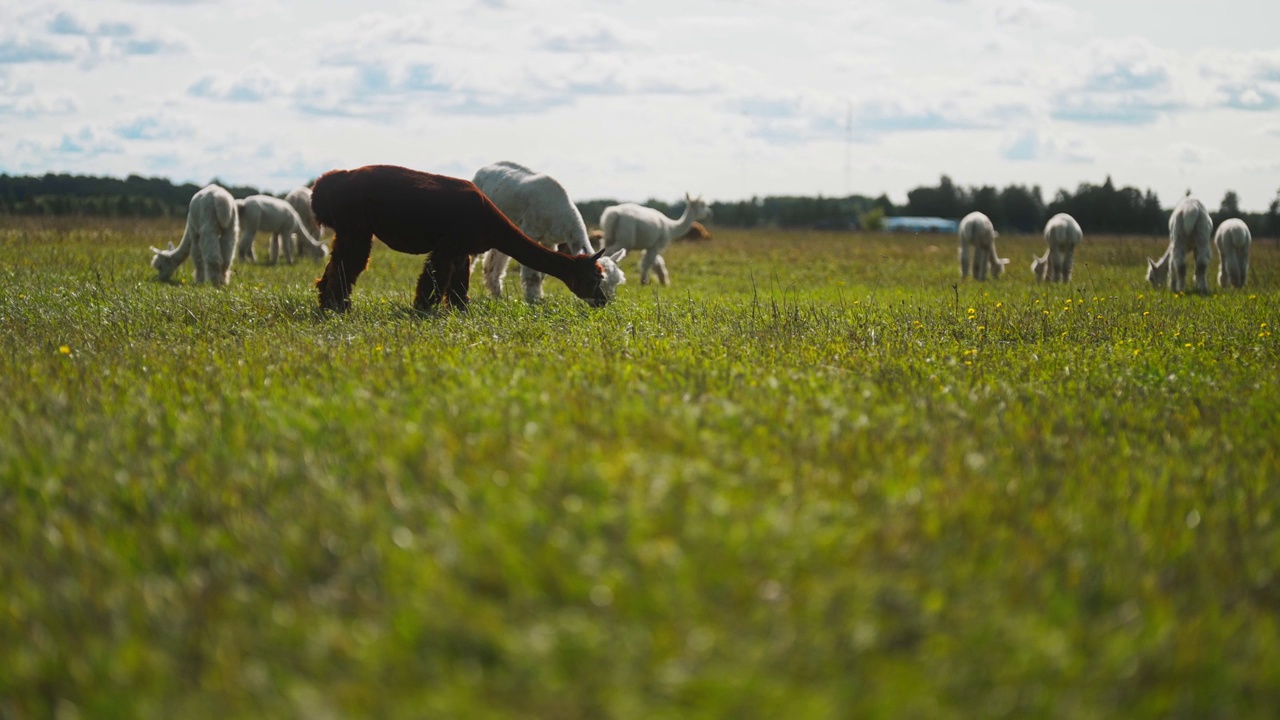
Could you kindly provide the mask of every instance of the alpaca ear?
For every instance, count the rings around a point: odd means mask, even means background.
[[[163,253],[165,251],[159,250],[161,249],[154,247],[156,246],[150,246],[150,250],[154,253],[158,255]]]
[[[608,257],[616,264],[621,261],[627,255],[627,251],[625,248],[619,250]]]
[[[686,202],[692,202],[693,199],[688,191],[685,194],[685,198]]]
[[[1150,269],[1154,269],[1156,265],[1154,261],[1150,258],[1149,257],[1147,258],[1148,264]]]
[[[604,254],[605,250],[602,246],[602,248],[592,255],[591,258],[592,261],[596,261],[600,259]]]
[[[172,240],[171,239],[168,243],[168,251],[172,251],[176,249],[174,244]]]

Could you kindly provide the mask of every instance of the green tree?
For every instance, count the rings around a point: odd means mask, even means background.
[[[1239,207],[1239,200],[1236,192],[1228,190],[1222,200],[1217,215],[1216,221],[1220,223],[1226,219],[1241,218],[1242,214]]]

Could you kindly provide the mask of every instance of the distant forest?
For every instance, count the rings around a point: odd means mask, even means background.
[[[750,227],[807,228],[824,230],[879,229],[885,216],[924,216],[957,219],[974,210],[984,212],[1004,232],[1039,232],[1047,218],[1059,212],[1071,213],[1089,233],[1165,235],[1170,207],[1164,207],[1154,192],[1131,187],[1115,187],[1109,175],[1101,186],[1083,182],[1074,192],[1062,189],[1047,203],[1039,186],[961,187],[944,174],[936,186],[915,188],[907,193],[907,204],[895,205],[885,194],[875,198],[858,195],[839,197],[770,196],[734,202],[714,202],[712,226],[746,228]],[[132,175],[124,179],[76,175],[12,176],[0,173],[0,215],[185,218],[188,201],[200,187],[192,183],[177,185],[166,179]],[[1256,236],[1280,237],[1280,189],[1265,213],[1241,212],[1236,192],[1227,192],[1217,205],[1204,198],[1217,223],[1233,216],[1244,219]],[[620,201],[610,199],[597,199],[577,203],[588,225],[595,225],[603,209]],[[651,199],[644,203],[674,217],[680,214],[684,204]],[[215,179],[239,199],[260,192],[251,186],[228,186]]]

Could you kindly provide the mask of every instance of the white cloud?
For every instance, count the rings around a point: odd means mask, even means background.
[[[157,173],[204,182],[215,173],[233,181],[285,189],[337,163],[397,162],[469,176],[476,166],[507,157],[568,174],[561,180],[587,198],[606,192],[641,198],[689,185],[725,200],[760,193],[904,192],[949,170],[964,184],[1018,183],[1073,187],[1102,167],[1133,185],[1246,181],[1274,185],[1274,177],[1242,171],[1241,157],[1280,156],[1280,132],[1267,114],[1280,108],[1280,52],[1254,26],[1280,23],[1280,10],[1251,9],[1249,27],[1232,30],[1230,48],[1200,14],[1165,7],[1158,29],[1147,13],[1097,0],[867,0],[852,8],[835,0],[721,0],[692,4],[662,0],[451,0],[424,7],[372,0],[357,6],[320,2],[301,12],[282,0],[37,0],[0,9],[0,171],[53,168],[83,172]],[[841,144],[856,142],[855,185],[845,187]],[[1220,17],[1238,13],[1246,0],[1221,0]]]
[[[990,11],[996,25],[1021,31],[1036,30],[1047,30],[1062,32],[1071,30],[1078,23],[1078,13],[1069,7],[1055,3],[1032,0],[1000,0],[992,5]]]
[[[194,97],[231,102],[257,103],[288,96],[290,92],[289,84],[269,69],[261,66],[253,66],[238,74],[222,72],[209,73],[200,77],[187,88],[187,93]]]
[[[1001,144],[1003,157],[1008,160],[1034,162],[1054,162],[1080,164],[1091,163],[1097,159],[1098,151],[1079,135],[1060,136],[1050,131],[1039,129],[1029,129],[1006,134]]]

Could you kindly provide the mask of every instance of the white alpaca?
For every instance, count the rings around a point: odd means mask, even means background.
[[[254,195],[236,202],[241,228],[240,238],[237,248],[237,255],[242,259],[257,261],[253,246],[256,233],[262,231],[271,233],[270,248],[270,263],[276,264],[282,247],[288,264],[293,263],[293,244],[290,237],[297,233],[300,254],[321,260],[327,256],[327,249],[306,230],[299,215],[287,201],[267,195]]]
[[[207,282],[220,287],[229,283],[238,225],[238,219],[233,196],[222,187],[211,184],[197,192],[190,201],[186,227],[180,244],[175,248],[171,241],[167,250],[150,247],[154,254],[150,263],[158,272],[159,280],[168,281],[177,268],[191,255],[193,260],[196,283]]]
[[[1030,268],[1038,281],[1069,282],[1072,274],[1074,251],[1082,240],[1082,231],[1076,220],[1067,213],[1059,213],[1052,217],[1045,226],[1044,235],[1048,248],[1044,256],[1034,258]]]
[[[1251,240],[1251,234],[1248,227],[1242,219],[1233,218],[1225,221],[1220,225],[1214,237],[1214,244],[1218,250],[1220,261],[1218,280],[1220,287],[1244,287],[1247,277]]]
[[[547,247],[554,249],[565,246],[562,251],[574,255],[595,253],[579,211],[559,182],[545,174],[537,173],[517,163],[502,161],[480,168],[472,181],[523,233]],[[502,283],[511,258],[494,248],[484,253],[482,261],[485,286],[493,297],[501,297]],[[622,251],[598,259],[605,272],[603,287],[607,296],[614,297],[616,286],[625,282],[625,276],[617,265],[626,254]],[[526,301],[531,304],[541,301],[545,274],[522,265],[521,276]]]
[[[323,243],[323,229],[316,220],[311,205],[311,191],[308,187],[300,186],[287,193],[285,199],[294,209],[298,214],[307,232],[315,239]]]
[[[1205,206],[1196,198],[1184,197],[1175,208],[1169,219],[1170,242],[1168,248],[1159,261],[1148,260],[1147,278],[1153,287],[1167,287],[1176,292],[1184,292],[1186,268],[1185,256],[1188,251],[1194,252],[1195,260],[1194,284],[1196,292],[1207,293],[1207,271],[1211,257],[1211,237],[1213,221]]]
[[[1009,260],[997,256],[994,240],[998,235],[991,221],[984,213],[974,211],[965,216],[959,224],[959,253],[962,278],[967,278],[971,273],[974,280],[985,281],[989,273],[995,277],[999,277]]]
[[[610,249],[644,250],[645,254],[640,263],[640,282],[647,285],[649,272],[653,271],[661,285],[668,285],[669,277],[661,253],[674,239],[684,235],[695,222],[710,218],[712,213],[708,204],[700,197],[692,197],[686,192],[686,205],[680,218],[676,220],[669,219],[658,210],[632,203],[626,203],[609,207],[602,212],[600,222],[605,248]]]

